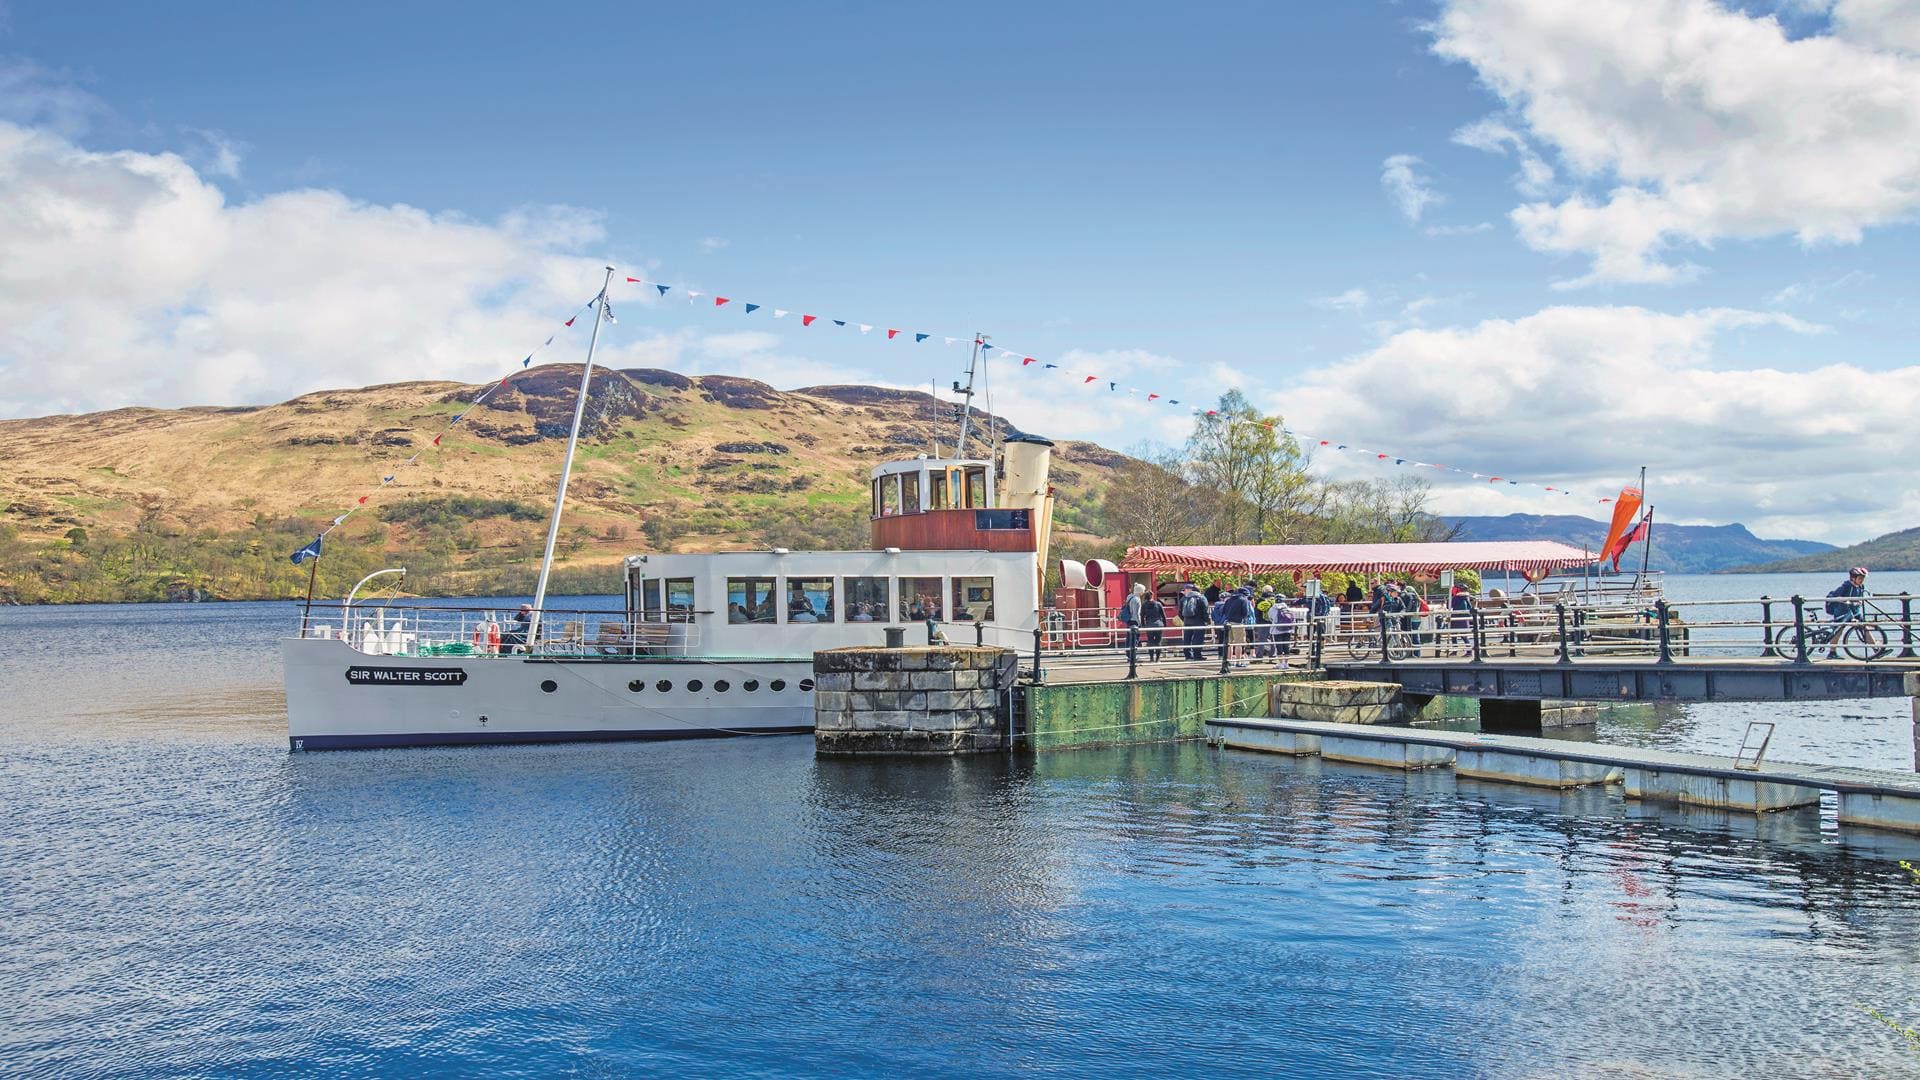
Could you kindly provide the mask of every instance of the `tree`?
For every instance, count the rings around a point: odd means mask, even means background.
[[[1186,447],[1189,479],[1221,495],[1213,533],[1225,543],[1262,543],[1268,536],[1270,523],[1278,530],[1288,523],[1288,514],[1307,499],[1312,482],[1304,470],[1305,459],[1297,442],[1284,431],[1281,417],[1263,417],[1237,388],[1222,395],[1212,415],[1200,417]]]
[[[1213,492],[1193,485],[1182,475],[1188,463],[1178,452],[1143,444],[1130,451],[1131,460],[1124,464],[1103,493],[1098,513],[1105,533],[1142,545],[1178,545],[1192,543],[1200,539],[1219,502]]]

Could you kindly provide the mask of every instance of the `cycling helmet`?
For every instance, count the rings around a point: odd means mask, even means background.
[[[1854,576],[1867,577],[1868,571],[1865,567],[1857,566],[1850,569],[1849,576]]]

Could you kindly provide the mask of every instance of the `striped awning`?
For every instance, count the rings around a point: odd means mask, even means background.
[[[1121,565],[1122,570],[1182,573],[1201,571],[1261,573],[1289,572],[1398,573],[1431,573],[1459,569],[1545,572],[1580,567],[1595,561],[1596,556],[1556,541],[1480,541],[1472,542],[1287,545],[1130,546]]]

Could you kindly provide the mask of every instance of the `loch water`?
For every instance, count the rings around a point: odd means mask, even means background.
[[[809,738],[289,754],[276,642],[298,619],[295,604],[0,608],[0,1075],[109,1076],[820,1074],[1382,1076],[1893,1076],[1920,1071],[1920,1055],[1865,1011],[1920,1024],[1920,886],[1897,862],[1920,859],[1920,839],[1835,828],[1830,814],[1739,815],[1632,804],[1603,789],[1561,794],[1182,745],[942,761],[816,761]],[[1911,767],[1909,705],[1905,700],[1776,706],[1694,706],[1603,716],[1597,738],[1728,754],[1751,718],[1775,719],[1774,759]],[[1704,589],[1762,590],[1752,578],[1672,579],[1676,599]]]

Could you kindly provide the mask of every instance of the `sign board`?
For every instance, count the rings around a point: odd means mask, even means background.
[[[354,666],[346,670],[347,681],[353,685],[407,686],[460,686],[466,681],[467,672],[461,668],[388,667]]]

